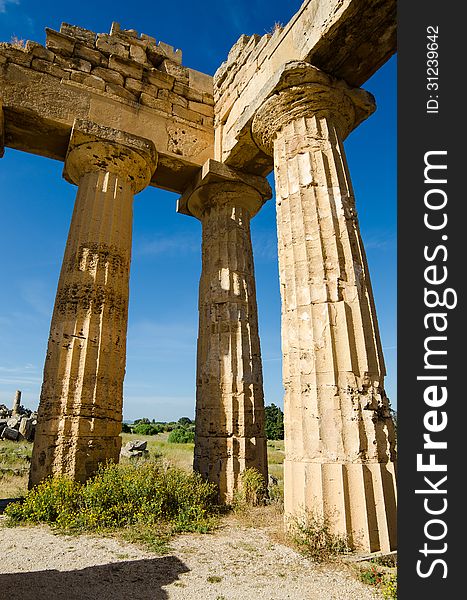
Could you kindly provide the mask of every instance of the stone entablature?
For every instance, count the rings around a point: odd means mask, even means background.
[[[98,34],[83,28],[63,23],[59,32],[47,28],[45,46],[29,41],[22,48],[12,44],[0,44],[0,87],[2,91],[5,126],[5,145],[64,161],[67,140],[75,118],[89,119],[105,127],[115,127],[133,134],[150,138],[160,151],[160,167],[152,184],[161,187],[181,192],[199,167],[213,155],[213,123],[214,119],[212,77],[181,65],[181,51],[144,34],[139,35],[135,30],[123,30],[114,22],[110,34]],[[44,142],[44,131],[48,132],[48,140]]]

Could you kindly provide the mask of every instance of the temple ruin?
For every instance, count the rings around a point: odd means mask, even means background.
[[[344,138],[376,109],[373,97],[359,87],[396,51],[396,0],[306,0],[290,22],[270,35],[241,36],[213,77],[183,66],[181,52],[147,35],[113,25],[108,35],[64,23],[58,31],[47,29],[45,46],[28,41],[24,48],[0,44],[0,157],[5,146],[63,161],[65,179],[78,187],[51,323],[29,483],[33,486],[49,475],[64,473],[84,482],[102,461],[119,459],[125,362],[133,196],[150,185],[179,193],[178,211],[202,222],[202,271],[200,285],[195,449],[194,468],[219,486],[221,500],[231,502],[244,468],[255,467],[267,477],[262,371],[250,221],[272,195],[266,176],[275,170],[278,244],[282,313],[282,334],[285,430],[284,494],[286,518],[308,510],[330,517],[335,531],[346,534],[364,551],[388,551],[396,548],[396,461],[393,425],[383,383],[385,370],[369,276],[343,144]]]

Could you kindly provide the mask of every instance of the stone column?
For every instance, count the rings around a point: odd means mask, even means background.
[[[120,131],[100,126],[88,121],[76,120],[73,128],[64,169],[65,179],[79,186],[62,266],[51,324],[31,467],[30,487],[50,475],[65,474],[82,482],[95,472],[99,463],[108,460],[118,462],[121,443],[120,435],[122,414],[123,382],[125,369],[133,195],[148,185],[156,165],[156,153],[152,142]]]
[[[282,332],[286,459],[284,467],[285,511],[287,516],[303,514],[304,510],[328,517],[336,532],[348,535],[353,544],[367,551],[388,551],[396,547],[395,438],[389,403],[383,388],[385,370],[367,263],[359,230],[354,197],[342,143],[348,133],[374,110],[374,99],[366,91],[351,88],[305,63],[291,63],[285,68],[274,93],[257,112],[252,128],[256,144],[274,157],[276,187],[279,264],[282,305]]]
[[[16,389],[15,396],[12,407],[12,416],[15,416],[20,414],[21,399],[21,391]]]
[[[250,234],[250,220],[271,195],[270,185],[263,178],[241,174],[211,159],[206,163],[193,187],[184,194],[179,205],[179,211],[194,215],[202,221],[202,269],[199,294],[199,325],[197,373],[196,420],[194,467],[205,479],[218,484],[221,502],[230,503],[241,484],[240,475],[246,468],[254,467],[267,479],[267,453],[264,429],[264,406],[262,372],[252,248]]]

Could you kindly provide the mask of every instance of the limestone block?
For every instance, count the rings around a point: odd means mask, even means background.
[[[175,81],[174,88],[174,93],[184,97],[188,100],[191,100],[197,102],[203,102],[203,92],[196,90],[185,84],[178,82],[180,81]]]
[[[31,54],[24,49],[15,48],[8,45],[0,46],[1,55],[9,61],[24,67],[29,67],[33,58]]]
[[[62,23],[60,29],[60,33],[67,35],[74,38],[79,41],[83,44],[93,49],[96,39],[96,33],[92,31],[78,26],[65,23]]]
[[[172,105],[169,101],[161,99],[155,98],[153,96],[143,92],[140,97],[140,100],[143,105],[148,106],[157,110],[159,110],[167,114],[172,114]]]
[[[198,123],[202,123],[202,116],[198,113],[178,105],[173,106],[173,114],[182,118],[188,121]]]
[[[52,51],[48,50],[39,44],[35,42],[28,40],[26,43],[25,49],[27,53],[31,54],[36,57],[51,62],[54,60],[55,55]]]
[[[77,41],[74,48],[73,55],[84,60],[88,61],[92,66],[97,67],[106,67],[108,64],[108,59],[98,50],[89,48],[85,45]]]
[[[175,78],[167,73],[164,73],[156,69],[149,69],[145,71],[145,78],[149,83],[158,87],[159,88],[172,90],[174,86]]]
[[[90,62],[82,59],[75,56],[67,57],[56,56],[54,63],[63,69],[71,69],[88,73],[91,71],[92,66]]]
[[[176,63],[181,65],[182,61],[182,51],[179,49],[174,49],[174,47],[161,41],[158,44],[158,49],[162,51],[167,58]]]
[[[96,44],[96,48],[101,51],[108,54],[120,56],[121,58],[128,59],[129,55],[129,47],[117,41],[112,37],[106,34],[98,34]]]
[[[168,101],[172,104],[178,106],[185,107],[183,108],[188,108],[188,100],[182,96],[179,95],[174,92],[164,89],[158,91],[157,97]]]
[[[133,61],[123,58],[120,56],[115,54],[111,54],[109,58],[109,69],[115,70],[120,73],[125,77],[130,77],[134,79],[141,80],[143,72],[143,66]]]
[[[1,434],[2,435],[2,439],[4,439],[12,441],[17,441],[19,437],[19,431],[10,427],[6,426],[3,430]]]
[[[22,417],[21,421],[19,425],[19,433],[24,439],[29,440],[31,439],[33,432],[33,419],[29,417]]]
[[[60,79],[70,79],[70,73],[60,67],[56,64],[40,59],[34,58],[32,61],[31,66],[34,70],[45,73],[51,75]]]
[[[75,38],[71,36],[57,32],[51,29],[46,28],[46,48],[56,54],[63,56],[72,56],[76,42]]]
[[[145,48],[142,48],[140,45],[132,43],[131,45],[130,43],[130,53],[129,55],[132,60],[145,64],[148,62]]]
[[[189,80],[189,72],[187,68],[180,65],[170,60],[164,60],[161,64],[159,68],[161,71],[173,76],[176,80],[182,83],[188,84]]]
[[[214,99],[211,93],[205,92],[203,92],[202,101],[205,104],[207,104],[211,106],[214,106]]]
[[[101,78],[96,76],[96,75],[84,73],[80,71],[72,71],[70,75],[71,80],[80,83],[84,85],[95,89],[104,91],[106,87],[106,82]]]
[[[138,98],[136,95],[131,92],[120,85],[118,85],[108,82],[110,83],[106,83],[106,91],[114,95],[129,101],[136,102]]]
[[[98,77],[109,83],[112,83],[116,85],[123,86],[124,84],[124,78],[122,74],[117,71],[100,67],[94,67],[91,72],[94,75]]]
[[[205,92],[211,96],[213,95],[213,80],[212,76],[199,72],[193,69],[189,69],[189,85],[190,87],[199,91]]]
[[[143,91],[143,89],[144,85],[142,81],[134,79],[127,77],[125,80],[124,84],[126,89],[135,94],[137,94]],[[158,89],[154,85],[154,88],[156,91],[155,97],[157,94]],[[149,86],[147,87],[151,87],[153,86]]]
[[[214,114],[213,108],[210,106],[197,102],[189,101],[188,106],[189,109],[206,116],[213,118]]]

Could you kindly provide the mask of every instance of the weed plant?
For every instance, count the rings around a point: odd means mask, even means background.
[[[332,530],[330,520],[323,516],[317,515],[307,510],[302,517],[294,519],[291,523],[291,528],[290,533],[294,544],[298,550],[316,562],[326,562],[340,555],[350,553],[352,548],[347,536],[335,534]]]
[[[213,484],[204,482],[198,474],[186,472],[178,468],[164,465],[159,461],[141,461],[119,465],[110,463],[100,467],[96,475],[83,485],[63,476],[49,478],[28,492],[22,502],[9,504],[5,511],[10,524],[25,523],[47,523],[65,532],[74,533],[127,528],[126,536],[153,546],[158,544],[173,533],[184,532],[208,532],[215,524],[217,489]],[[151,534],[152,528],[160,534],[156,541]]]

